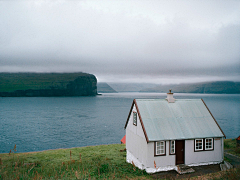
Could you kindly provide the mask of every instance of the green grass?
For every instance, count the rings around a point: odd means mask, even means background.
[[[237,143],[236,140],[237,139],[225,139],[224,142],[224,149],[231,149],[236,148]]]
[[[231,160],[229,158],[225,157],[224,156],[224,161],[226,161],[230,163],[231,163]]]
[[[213,175],[211,179],[218,180],[239,180],[240,178],[240,167],[239,167],[225,171],[220,172],[216,174],[214,176]]]
[[[152,179],[152,176],[141,170],[126,162],[126,153],[124,150],[126,145],[118,144],[114,144],[110,145],[92,146],[85,147],[66,149],[49,150],[45,151],[28,153],[16,153],[17,147],[13,148],[10,153],[0,154],[0,179],[21,179],[23,180],[34,179],[38,180],[43,179]],[[238,168],[225,172],[220,172],[216,174],[212,174],[210,178],[217,179],[232,179],[236,178],[239,179],[240,173],[240,168]],[[225,143],[225,148],[235,151],[236,147],[236,140],[228,139],[224,141]]]
[[[225,139],[224,142],[224,149],[229,151],[227,152],[230,153],[234,155],[236,155],[240,157],[240,147],[237,147],[237,143],[236,139]]]
[[[0,154],[0,179],[69,179],[139,179],[150,179],[151,177],[144,171],[142,171],[130,164],[126,162],[126,151],[119,151],[124,149],[125,145],[118,144],[114,144],[110,145],[93,146],[77,148],[65,149],[51,150],[39,152],[29,153],[20,153]]]

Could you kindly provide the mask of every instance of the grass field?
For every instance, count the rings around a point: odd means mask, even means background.
[[[148,179],[151,177],[144,171],[142,171],[128,163],[126,163],[126,152],[124,151],[125,145],[118,144],[109,145],[93,146],[77,148],[65,149],[51,150],[39,152],[29,153],[16,153],[13,148],[12,153],[8,154],[0,154],[0,179],[123,179],[136,178],[141,177],[141,179]]]
[[[38,152],[22,153],[17,153],[17,146],[13,147],[10,153],[0,154],[0,179],[23,179],[21,180],[33,179],[37,180],[44,179],[152,179],[153,177],[145,172],[126,162],[126,156],[125,145],[119,144],[92,146],[76,148],[64,149],[50,150]],[[208,175],[204,175],[201,179],[231,179],[235,180],[240,178],[240,167],[232,170]],[[224,146],[234,152],[236,148],[236,144],[235,140],[227,139]],[[240,155],[239,153],[235,152],[235,154]],[[193,177],[192,179],[197,179]]]

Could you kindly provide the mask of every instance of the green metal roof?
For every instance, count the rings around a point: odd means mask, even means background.
[[[140,116],[147,136],[148,141],[167,140],[186,139],[190,139],[210,137],[221,137],[225,136],[212,115],[201,99],[178,99],[173,103],[168,103],[168,101],[164,99],[136,99],[135,103],[139,111]]]

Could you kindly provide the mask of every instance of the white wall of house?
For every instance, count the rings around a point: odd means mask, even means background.
[[[194,140],[185,140],[185,164],[188,165],[195,164],[214,163],[218,163],[223,161],[223,143],[222,145],[223,140],[222,139],[224,138],[215,138],[214,141],[214,150],[208,151],[202,151],[194,152]]]
[[[137,126],[133,125],[133,112],[132,114],[133,110],[135,112],[137,112],[135,105],[134,106],[131,113],[130,120],[129,118],[128,124],[126,129],[130,130],[131,131],[138,136],[139,136],[145,139],[146,141],[142,126],[141,125],[138,114],[137,117]]]
[[[136,158],[137,158],[140,163],[145,164],[146,164],[146,160],[148,152],[147,146],[147,142],[139,119],[139,117],[137,114],[137,126],[133,125],[133,116],[132,112],[129,120],[128,123],[126,130],[126,149]],[[133,111],[137,112],[135,106],[133,107]]]
[[[154,160],[155,162],[157,167],[174,166],[175,166],[175,155],[169,155],[169,141],[166,141],[165,146],[166,144],[166,155],[162,156],[154,156],[154,142],[149,142],[148,145],[148,152],[150,153],[148,153],[146,166],[149,167],[155,168],[154,167]]]

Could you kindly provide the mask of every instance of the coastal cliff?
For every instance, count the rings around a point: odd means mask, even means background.
[[[0,97],[40,97],[63,96],[92,96],[97,95],[97,80],[95,76],[91,74],[85,73],[0,73]]]

